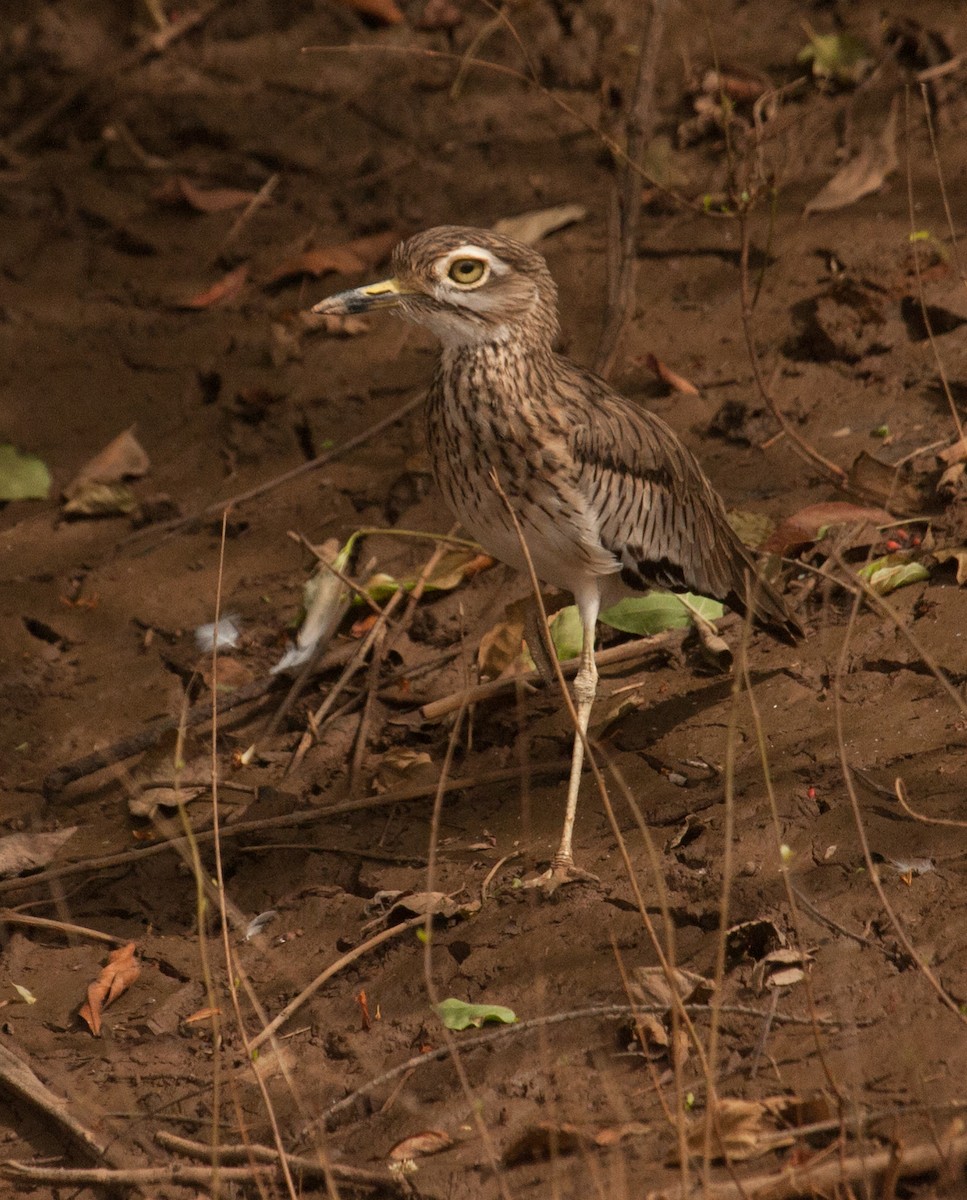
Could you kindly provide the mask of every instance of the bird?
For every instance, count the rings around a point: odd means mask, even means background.
[[[315,314],[347,315],[387,308],[434,333],[442,348],[426,397],[425,418],[428,449],[439,490],[460,522],[491,556],[519,569],[533,569],[539,580],[572,593],[580,615],[583,643],[573,691],[577,719],[561,840],[548,871],[537,879],[549,891],[571,880],[593,878],[575,865],[572,843],[589,719],[598,686],[594,647],[598,613],[627,594],[649,590],[690,591],[718,599],[783,641],[794,643],[804,631],[775,587],[757,574],[754,559],[728,522],[725,506],[697,459],[663,419],[620,395],[602,377],[556,352],[559,329],[557,288],[544,257],[532,247],[490,230],[445,224],[413,235],[394,248],[390,278],[333,295],[312,307]]]

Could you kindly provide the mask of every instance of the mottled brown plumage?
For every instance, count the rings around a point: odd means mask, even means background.
[[[772,585],[757,577],[752,557],[731,528],[723,504],[696,459],[662,419],[618,395],[604,380],[553,351],[558,330],[556,286],[540,253],[487,230],[448,226],[426,231],[402,243],[393,255],[394,279],[334,296],[316,306],[316,312],[355,312],[391,305],[438,336],[444,348],[428,394],[426,417],[429,450],[440,489],[463,525],[491,554],[519,568],[526,564],[517,530],[491,475],[494,470],[518,520],[538,577],[573,593],[582,617],[586,641],[575,689],[582,732],[576,739],[564,837],[555,861],[555,877],[574,874],[570,843],[587,723],[596,683],[592,644],[598,612],[625,594],[653,587],[694,592],[720,599],[786,641],[803,632]]]

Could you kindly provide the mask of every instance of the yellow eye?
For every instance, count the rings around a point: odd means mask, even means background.
[[[470,258],[462,258],[454,261],[451,265],[448,274],[451,281],[464,286],[475,284],[483,278],[486,270],[486,263],[478,259]]]

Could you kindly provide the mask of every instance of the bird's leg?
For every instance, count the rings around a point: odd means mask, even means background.
[[[582,645],[579,670],[576,675],[573,688],[577,720],[561,842],[548,872],[533,881],[533,886],[541,886],[550,892],[563,883],[578,880],[596,881],[596,877],[576,867],[573,860],[572,840],[582,773],[588,724],[596,693],[598,675],[594,655],[596,622],[600,602],[596,588],[592,596],[576,596],[582,620]]]

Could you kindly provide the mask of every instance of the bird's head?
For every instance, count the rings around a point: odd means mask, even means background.
[[[456,347],[515,339],[528,344],[551,344],[557,332],[556,288],[543,257],[531,248],[512,239],[485,230],[445,225],[416,235],[398,245],[392,255],[393,277],[334,295],[314,306],[313,313],[338,315],[367,312],[377,308],[396,307],[403,316],[430,329],[445,346]]]

